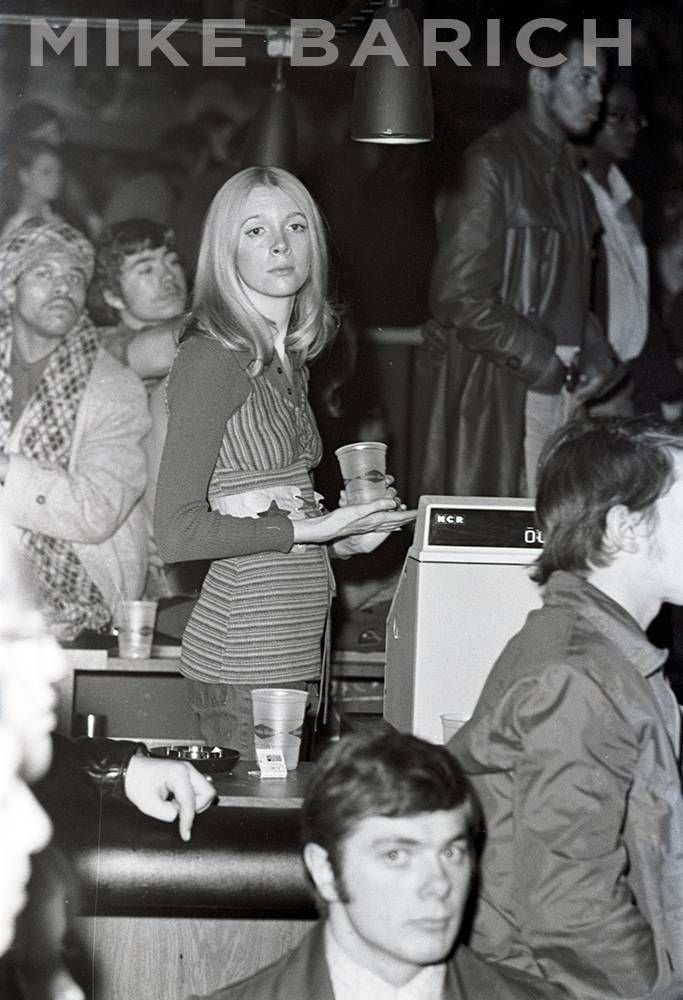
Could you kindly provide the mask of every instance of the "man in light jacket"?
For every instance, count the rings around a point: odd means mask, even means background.
[[[35,572],[45,613],[56,636],[70,641],[86,630],[97,631],[109,625],[117,600],[141,596],[147,561],[147,539],[140,499],[146,486],[146,464],[142,441],[150,425],[144,389],[139,379],[101,348],[93,326],[85,310],[86,290],[93,272],[93,249],[87,239],[67,224],[29,220],[0,243],[0,469],[0,512],[17,530]]]
[[[535,580],[545,586],[543,607],[530,613],[522,630],[510,641],[489,674],[473,716],[448,743],[481,799],[487,832],[471,946],[483,957],[541,978],[560,982],[579,1000],[683,998],[683,798],[681,794],[681,710],[662,670],[668,651],[653,647],[644,632],[664,601],[683,604],[683,427],[656,418],[610,419],[570,423],[550,440],[540,464],[537,516],[545,544],[535,570]]]

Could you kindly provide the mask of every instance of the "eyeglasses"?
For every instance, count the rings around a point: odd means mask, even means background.
[[[625,111],[607,111],[605,115],[605,121],[611,125],[617,125],[622,126],[626,124],[631,124],[638,130],[642,130],[648,126],[648,121],[644,116]]]

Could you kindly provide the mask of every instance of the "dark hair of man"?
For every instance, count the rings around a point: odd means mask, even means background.
[[[58,126],[63,138],[65,129],[63,120],[59,112],[53,107],[38,101],[27,101],[19,105],[10,112],[7,119],[6,130],[9,141],[16,143],[26,140],[31,134],[45,125],[53,122]]]
[[[96,255],[94,275],[88,291],[88,307],[91,317],[97,325],[109,325],[117,323],[119,318],[118,313],[104,300],[103,293],[106,289],[117,296],[121,294],[120,278],[122,267],[126,257],[148,250],[154,250],[164,245],[170,252],[176,250],[174,233],[171,229],[151,220],[140,218],[132,218],[111,225],[103,231],[96,243]]]
[[[567,56],[572,43],[578,42],[583,46],[583,20],[556,13],[548,16],[554,16],[565,24],[564,28],[558,31],[550,28],[538,28],[531,36],[529,45],[534,55],[545,59],[560,54]],[[509,79],[516,98],[522,102],[526,99],[529,71],[534,67],[516,50],[516,34],[523,22],[516,26],[513,36],[508,39],[506,64]],[[556,75],[561,66],[555,66],[545,70],[551,77]]]
[[[652,518],[654,503],[669,490],[674,480],[673,451],[683,451],[683,424],[671,423],[655,417],[609,418],[570,422],[549,439],[540,458],[536,511],[537,522],[543,533],[543,551],[536,563],[532,577],[543,585],[554,571],[561,570],[582,574],[594,567],[608,566],[615,555],[605,544],[606,517],[612,507],[623,505],[630,511]]]
[[[470,806],[471,823],[474,811],[470,789],[457,761],[445,747],[430,743],[409,734],[389,731],[379,734],[349,734],[330,746],[320,759],[307,788],[302,813],[302,844],[315,843],[326,849],[335,877],[340,880],[343,842],[363,819],[374,816],[403,817],[443,810],[452,810],[466,803]]]
[[[22,182],[20,178],[21,173],[30,169],[39,156],[46,154],[62,163],[63,159],[60,149],[43,140],[29,139],[24,139],[20,143],[9,146],[6,166],[2,177],[0,201],[0,223],[4,223],[20,206],[22,195]]]

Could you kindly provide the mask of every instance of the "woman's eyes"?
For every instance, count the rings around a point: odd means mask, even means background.
[[[249,237],[258,237],[266,232],[266,226],[261,225],[251,227],[245,231],[245,235]],[[298,221],[287,224],[287,229],[292,232],[298,233],[307,231],[307,226],[305,222],[301,221]]]

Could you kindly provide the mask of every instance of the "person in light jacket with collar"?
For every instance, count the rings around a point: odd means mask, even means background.
[[[109,625],[118,600],[142,595],[147,561],[147,541],[143,512],[139,502],[146,486],[146,464],[142,441],[150,425],[144,388],[138,378],[102,349],[85,308],[86,289],[93,272],[93,247],[81,234],[66,224],[29,220],[0,244],[0,381],[0,512],[20,533],[22,544],[35,570],[47,619],[59,639],[72,640],[85,630],[99,631]]]
[[[575,422],[556,433],[541,460],[536,512],[545,543],[534,577],[544,588],[543,607],[530,613],[521,631],[508,643],[488,677],[472,717],[448,743],[481,799],[487,829],[471,946],[481,956],[538,977],[559,981],[579,1000],[683,998],[683,798],[681,792],[681,713],[663,670],[668,651],[654,647],[644,633],[664,601],[683,604],[683,426],[652,417]]]

